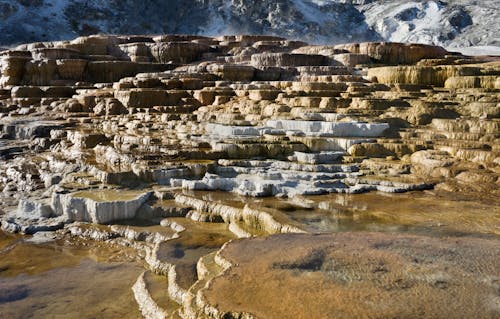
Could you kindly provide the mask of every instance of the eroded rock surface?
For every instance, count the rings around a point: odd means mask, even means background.
[[[35,235],[29,239],[37,243],[69,238],[94,244],[132,247],[147,269],[137,280],[133,291],[143,316],[154,318],[176,317],[192,318],[232,316],[241,317],[364,317],[442,317],[449,313],[488,318],[498,315],[496,288],[498,213],[500,186],[499,60],[494,57],[470,58],[435,46],[392,43],[369,43],[318,46],[271,36],[233,36],[213,37],[184,35],[134,36],[97,35],[58,42],[33,43],[0,52],[0,220],[3,231]],[[246,258],[255,258],[255,267],[237,283],[225,279],[227,274],[246,266]],[[360,234],[252,238],[284,233],[330,233],[357,229]],[[260,293],[268,290],[276,294],[277,281],[286,282],[286,302],[278,303]],[[385,232],[418,232],[421,237],[365,234],[366,230]],[[424,234],[466,236],[440,242]],[[436,304],[451,304],[452,295],[460,301],[452,308],[437,308]],[[308,315],[293,307],[304,302],[310,303]],[[231,244],[216,253],[226,242],[236,238],[252,239]],[[241,245],[251,253],[247,257],[235,254]],[[221,298],[228,288],[236,299]],[[3,299],[18,298],[8,291]],[[257,296],[267,307],[257,307]],[[491,239],[473,239],[478,233]],[[10,242],[0,252],[8,254]],[[288,250],[289,257],[277,254]],[[364,199],[353,194],[366,193]],[[406,193],[404,198],[391,193]]]
[[[499,192],[498,158],[498,61],[452,54],[437,46],[390,43],[366,43],[331,46],[312,46],[305,43],[264,36],[207,37],[182,35],[144,36],[126,36],[98,35],[67,41],[30,44],[2,52],[2,115],[0,123],[3,132],[2,153],[2,185],[6,211],[12,211],[22,197],[33,197],[34,207],[55,196],[72,198],[73,193],[98,189],[143,188],[159,184],[171,189],[224,191],[253,196],[287,196],[335,193],[356,193],[368,191],[399,192],[431,188],[438,183],[440,189],[478,191],[466,181],[485,181],[480,190],[493,197]],[[65,217],[67,221],[80,220],[103,222],[133,217],[144,201],[129,211],[124,201],[113,204],[118,213],[109,218],[87,218],[90,204],[61,205],[66,200],[52,200],[52,215],[38,218]],[[438,153],[445,161],[426,160]]]

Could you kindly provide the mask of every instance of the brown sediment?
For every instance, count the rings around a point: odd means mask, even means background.
[[[139,315],[130,288],[136,278],[143,268],[136,255],[131,249],[89,242],[65,240],[60,242],[41,244],[35,244],[19,241],[11,245],[9,249],[0,251],[0,286],[2,287],[0,295],[0,318],[21,318],[25,317],[50,318],[61,316],[68,318],[96,317],[107,318],[135,318]]]
[[[339,233],[341,234],[310,235],[290,234],[273,236],[262,239],[240,240],[227,245],[219,254],[231,266],[208,284],[206,289],[200,290],[208,307],[215,307],[219,312],[217,318],[222,318],[224,313],[247,313],[256,318],[420,318],[493,318],[498,315],[498,284],[500,252],[498,241],[467,238],[442,238],[374,233]]]
[[[309,197],[305,201],[310,202],[315,209],[303,212],[306,225],[308,216],[314,215],[325,221],[330,220],[334,223],[329,230],[335,231],[338,224],[338,230],[382,230],[403,232],[407,231],[420,232],[424,234],[470,234],[500,235],[500,209],[497,202],[465,200],[459,197],[455,198],[451,196],[434,192],[412,192],[405,194],[393,194],[373,193],[353,195],[332,195]],[[294,218],[293,211],[290,216]]]
[[[87,198],[92,200],[96,202],[104,202],[123,201],[127,201],[135,199],[140,196],[144,194],[144,191],[117,190],[95,190],[91,191],[82,191],[74,193],[73,197],[83,198]]]

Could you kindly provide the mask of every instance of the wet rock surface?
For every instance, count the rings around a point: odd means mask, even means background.
[[[400,317],[412,317],[416,315],[422,318],[446,318],[473,317],[492,318],[498,315],[498,296],[497,285],[500,251],[496,241],[454,238],[441,239],[435,238],[367,233],[362,236],[350,232],[331,235],[279,235],[266,238],[232,242],[222,249],[215,260],[224,270],[197,293],[197,304],[202,311],[220,319],[229,314],[234,317],[243,316],[253,318],[281,318],[285,317],[306,318]],[[471,295],[462,295],[460,291],[468,291]]]
[[[8,279],[33,267],[58,278],[66,267],[91,273],[99,264],[52,263],[44,253],[51,242],[71,252],[77,245],[94,248],[111,247],[129,252],[129,257],[142,263],[138,271],[109,267],[113,279],[124,271],[134,279],[126,285],[138,303],[134,316],[140,311],[146,318],[309,317],[443,317],[460,317],[461,309],[483,319],[498,315],[498,298],[490,288],[497,284],[493,255],[498,256],[500,173],[499,62],[496,57],[474,58],[450,52],[435,46],[375,42],[334,46],[317,46],[270,36],[237,36],[209,37],[182,35],[140,36],[95,35],[68,41],[26,44],[0,54],[0,260],[25,260],[25,249],[38,257],[34,261],[0,263],[0,279],[7,287],[0,295],[0,308],[16,302],[27,314],[30,302],[41,307],[46,302],[35,279]],[[287,303],[279,304],[258,294],[260,281],[278,296],[277,282],[287,282]],[[226,276],[234,270],[246,267],[246,258],[254,258],[259,266],[244,272],[255,276],[238,279],[239,286]],[[435,299],[451,305],[451,294],[460,300],[460,307],[435,308],[429,300]],[[294,308],[301,296],[311,303],[309,315]],[[60,311],[59,306],[35,313],[43,317]],[[407,258],[410,253],[428,261],[422,265]],[[258,310],[257,295],[271,304]],[[234,299],[222,297],[224,291],[234,291]],[[247,249],[248,256],[237,256],[234,252]],[[285,259],[286,245],[294,248]],[[120,311],[102,314],[110,319]],[[268,237],[291,233],[307,235]],[[238,237],[249,240],[227,244]],[[68,281],[84,288],[85,283]],[[340,292],[331,296],[332,286]],[[367,305],[355,306],[358,299]],[[341,284],[339,274],[347,276]],[[348,254],[357,251],[356,259]]]
[[[96,317],[111,318],[119,316],[125,318],[138,318],[140,313],[134,303],[134,298],[130,288],[143,268],[130,249],[123,247],[113,248],[108,245],[95,245],[90,246],[78,241],[67,242],[61,241],[41,243],[25,240],[18,240],[5,248],[0,247],[0,286],[2,287],[0,295],[0,310],[2,318],[24,318],[28,317],[51,318],[58,316],[72,318],[83,317],[87,318]],[[0,232],[0,244],[4,241]]]

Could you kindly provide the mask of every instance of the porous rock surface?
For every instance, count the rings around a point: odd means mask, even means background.
[[[494,240],[449,238],[445,239],[403,235],[368,233],[361,237],[353,232],[321,235],[280,235],[259,239],[235,241],[223,247],[213,260],[221,267],[215,272],[204,276],[211,277],[200,290],[191,292],[196,295],[195,302],[185,305],[190,318],[202,316],[209,318],[330,318],[413,317],[417,313],[419,318],[454,318],[467,317],[492,318],[498,315],[498,294],[495,281],[499,274],[499,263],[500,251]],[[470,295],[461,294],[465,289]]]
[[[288,196],[371,191],[396,192],[431,188],[438,183],[443,188],[463,188],[476,191],[464,182],[470,178],[487,181],[487,193],[494,197],[499,188],[498,169],[498,87],[499,63],[490,57],[483,60],[450,53],[441,47],[425,45],[375,42],[332,46],[314,46],[270,36],[235,36],[211,37],[182,35],[144,36],[126,36],[96,35],[67,41],[26,44],[0,53],[1,82],[2,182],[3,193],[9,198],[4,207],[17,206],[17,201],[26,196],[45,203],[51,197],[52,215],[71,221],[82,220],[102,223],[133,217],[145,200],[132,207],[122,200],[98,204],[73,197],[72,193],[90,189],[163,185],[172,189],[226,191],[252,196]],[[371,159],[399,168],[403,162],[409,169],[388,173],[378,170]],[[114,212],[100,219],[99,205]],[[438,153],[447,155],[447,161],[431,160]],[[18,209],[20,217],[25,218],[24,209]]]
[[[224,273],[233,266],[223,258],[232,244],[217,254],[217,249],[231,239],[287,233],[308,233],[308,227],[283,212],[290,208],[279,209],[258,204],[261,197],[287,198],[303,209],[323,211],[321,207],[308,206],[307,195],[352,194],[374,191],[390,193],[429,190],[495,203],[500,195],[499,88],[500,62],[495,57],[471,58],[433,46],[375,42],[337,46],[314,46],[277,37],[244,35],[213,37],[184,35],[138,36],[95,35],[67,41],[26,44],[0,53],[0,221],[2,230],[27,234],[50,232],[136,248],[150,269],[138,279],[133,291],[144,315],[149,318],[180,317],[186,318],[229,317],[274,316],[256,312],[249,305],[224,305],[210,289],[224,282]],[[323,248],[312,254],[312,270],[293,260],[276,262],[275,270],[322,277],[323,264],[316,266],[316,260],[336,253],[336,239],[346,247],[344,254],[352,248],[374,255],[370,265],[382,262],[408,270],[412,261],[385,251],[386,243],[403,242],[407,250],[418,255],[423,248],[406,237],[358,234],[369,241],[360,244],[355,235],[316,237],[284,237],[306,250],[315,243]],[[453,289],[470,286],[468,269],[458,271],[452,261],[450,278],[418,273],[397,278],[383,267],[380,273],[389,286],[366,289],[365,299],[380,292],[389,303],[391,287],[401,294],[402,304],[422,291],[425,296],[414,305],[421,305],[435,297],[447,304]],[[461,304],[487,318],[495,306],[486,275]],[[456,249],[464,254],[457,263],[465,263],[471,251],[468,243],[422,239],[431,249]],[[154,292],[156,284],[150,272],[168,279],[168,308]],[[405,309],[389,306],[390,310],[373,307],[365,311],[383,316],[406,316]],[[491,256],[482,250],[472,257],[485,262],[477,270],[489,276],[499,276],[489,269]],[[423,317],[441,316],[443,310],[430,307]],[[150,228],[135,225],[133,220],[147,220]],[[489,241],[473,240],[480,247],[489,247]],[[336,264],[325,265],[327,272],[337,272]],[[344,313],[363,316],[350,306]],[[376,280],[378,269],[365,280]],[[498,234],[493,225],[485,233]],[[333,247],[323,246],[323,240],[333,242]],[[341,298],[329,305],[343,305]],[[290,315],[278,309],[281,317]]]

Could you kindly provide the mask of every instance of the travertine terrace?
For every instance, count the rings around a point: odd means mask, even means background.
[[[225,279],[234,270],[229,257],[238,245],[250,245],[253,253],[266,243],[248,239],[219,248],[235,237],[266,236],[279,233],[315,233],[283,212],[306,209],[328,212],[328,205],[311,204],[318,195],[338,194],[423,192],[432,189],[432,194],[496,206],[500,192],[500,59],[491,56],[469,57],[431,45],[391,43],[368,43],[322,46],[270,36],[244,35],[213,37],[188,35],[128,36],[96,35],[67,41],[26,44],[0,52],[0,148],[1,228],[7,232],[33,234],[40,232],[130,246],[141,252],[149,269],[138,278],[133,290],[143,315],[148,318],[259,318],[309,317],[288,306],[255,310],[255,304],[242,305],[240,300],[218,299],[224,289],[246,289]],[[390,308],[390,286],[400,292],[402,285],[410,285],[402,299],[405,303],[423,291],[426,299],[441,298],[445,303],[456,290],[439,290],[473,286],[474,279],[495,291],[470,289],[474,297],[467,302],[467,310],[485,317],[498,315],[498,240],[492,239],[477,240],[478,247],[493,252],[474,255],[469,243],[426,239],[431,251],[443,249],[464,251],[453,263],[454,273],[443,279],[436,274],[446,268],[446,255],[423,256],[437,262],[437,269],[411,273],[415,262],[398,256],[424,248],[410,245],[390,255],[377,246],[392,240],[407,243],[409,237],[358,233],[318,238],[309,234],[271,237],[269,249],[285,249],[290,239],[298,250],[290,253],[290,261],[283,261],[272,253],[257,262],[272,269],[273,280],[282,281],[294,269],[312,278],[310,288],[298,280],[289,284],[313,290],[316,285],[340,285],[324,278],[333,269],[351,284],[359,279],[368,299],[380,294],[391,310],[373,308],[361,313],[346,303],[351,287],[338,290],[337,303],[341,309],[334,317],[367,316],[411,317],[415,309]],[[340,251],[324,244],[325,240],[358,250],[378,263],[389,288],[369,286],[376,276],[350,278],[339,268],[352,266],[353,260]],[[153,272],[167,278],[168,302],[160,300],[151,291]],[[486,262],[480,271],[485,277],[463,279],[471,269],[458,269],[468,257]],[[480,233],[498,236],[498,211],[483,224],[472,227]],[[183,261],[175,263],[176,246],[191,251]],[[431,318],[447,314],[431,307],[418,315]],[[399,280],[389,268],[399,265],[408,272]],[[153,220],[154,228],[143,228],[130,220]],[[274,198],[277,206],[261,204],[260,198]],[[358,236],[364,236],[376,246],[360,245]],[[326,294],[322,289],[317,300],[303,300],[311,307]],[[311,257],[301,265],[301,248]],[[325,260],[338,254],[338,265]],[[291,294],[290,304],[300,296]],[[308,247],[318,240],[318,249]],[[458,307],[452,315],[464,314]],[[363,265],[362,274],[372,266]]]

